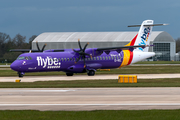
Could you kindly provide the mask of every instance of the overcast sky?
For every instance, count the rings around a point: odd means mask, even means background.
[[[168,26],[164,26],[154,27],[152,31],[165,31],[169,33],[176,40],[180,35],[180,0],[0,0],[0,32],[8,34],[13,38],[18,33],[22,35],[27,37],[27,39],[33,35],[38,35],[44,32],[77,32],[116,31],[138,31],[140,28],[129,28],[126,26],[136,24],[141,24],[145,20],[150,19],[154,20],[154,23],[168,23]]]

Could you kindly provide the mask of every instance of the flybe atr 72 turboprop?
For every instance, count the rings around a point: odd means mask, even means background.
[[[78,42],[79,48],[75,49],[58,49],[44,50],[44,49],[46,45],[44,45],[42,49],[39,48],[38,43],[36,43],[38,50],[30,50],[24,49],[26,50],[20,49],[16,50],[16,49],[9,51],[20,51],[24,52],[31,51],[31,52],[22,54],[10,65],[11,69],[18,72],[19,77],[23,77],[23,75],[27,72],[36,72],[57,71],[61,71],[66,72],[66,76],[71,76],[75,73],[79,73],[88,72],[86,73],[90,76],[94,76],[96,70],[99,69],[105,69],[120,68],[136,62],[141,61],[144,59],[154,56],[156,54],[153,52],[148,52],[148,51],[152,29],[153,26],[166,25],[164,24],[153,24],[153,20],[144,20],[141,25],[137,25],[129,26],[130,27],[135,27],[140,26],[140,29],[138,33],[127,45],[120,47],[95,48],[86,48],[88,44],[88,43],[82,48],[79,39]]]

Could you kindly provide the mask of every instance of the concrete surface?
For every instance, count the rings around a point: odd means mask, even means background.
[[[42,111],[49,110],[106,110],[123,110],[121,109],[129,110],[133,110],[156,109],[180,109],[180,88],[176,87],[165,88],[157,88],[64,88],[66,89],[58,88],[10,88],[0,89],[0,110],[42,110]]]

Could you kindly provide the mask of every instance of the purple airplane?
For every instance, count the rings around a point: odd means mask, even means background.
[[[96,70],[99,69],[105,69],[120,68],[136,62],[141,61],[144,59],[154,56],[156,54],[153,52],[148,52],[149,45],[150,41],[150,36],[152,31],[152,27],[155,26],[162,25],[166,25],[164,24],[153,24],[153,20],[145,20],[141,25],[137,25],[129,26],[130,27],[135,27],[140,26],[140,29],[138,33],[132,40],[132,41],[125,46],[119,47],[96,48],[86,48],[88,44],[88,43],[82,48],[79,39],[78,42],[79,48],[75,49],[56,49],[46,50],[44,52],[45,44],[42,49],[39,48],[38,43],[36,44],[38,49],[38,50],[17,49],[11,50],[9,51],[16,51],[29,52],[30,50],[30,53],[25,53],[21,54],[11,65],[11,69],[18,72],[19,77],[23,77],[23,75],[27,72],[38,72],[57,71],[61,71],[66,72],[67,77],[68,76],[73,76],[74,73],[81,73],[88,72],[86,73],[90,76],[94,76]]]

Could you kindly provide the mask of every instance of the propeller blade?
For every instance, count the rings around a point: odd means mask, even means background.
[[[78,39],[78,44],[81,51],[82,51],[82,48],[80,43],[80,39]]]
[[[41,51],[42,52],[43,52],[45,47],[46,47],[47,43],[46,45],[45,43]]]
[[[86,68],[85,58],[83,58],[84,62],[84,68]]]
[[[36,41],[36,44],[38,51],[41,51],[38,44],[38,41]]]
[[[83,52],[84,52],[86,48],[89,44],[90,43],[86,43],[86,45],[84,47]]]

